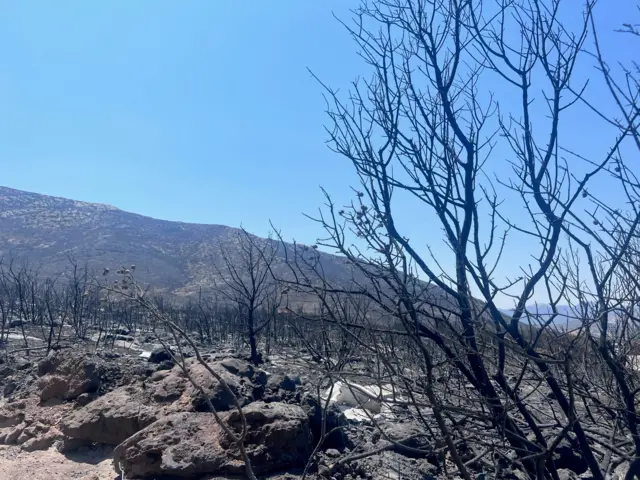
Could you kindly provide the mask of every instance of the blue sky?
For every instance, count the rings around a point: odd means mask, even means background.
[[[351,166],[326,148],[324,101],[319,86],[306,71],[308,66],[330,85],[345,88],[358,74],[366,74],[354,45],[332,14],[346,19],[359,0],[284,0],[245,2],[226,0],[177,0],[41,1],[0,0],[0,185],[81,200],[111,204],[125,210],[164,219],[237,226],[241,224],[256,234],[267,235],[270,219],[289,237],[310,243],[322,232],[301,214],[314,213],[324,200],[318,186],[325,186],[340,203],[348,201],[354,178]],[[438,253],[446,251],[439,229],[409,202],[398,209],[410,237]],[[612,30],[635,16],[634,2],[616,2],[616,9],[600,7],[598,16],[605,46],[624,45]],[[563,128],[564,137],[590,151],[604,150],[610,139],[601,141],[599,126],[582,123],[578,115]],[[507,251],[507,266],[498,273],[514,275],[526,256],[525,244]],[[591,65],[580,65],[582,78],[596,75]],[[517,217],[523,210],[506,204],[507,213]],[[498,167],[498,174],[506,173],[505,167]],[[590,88],[599,88],[596,79]]]
[[[346,13],[349,0],[251,2],[251,8],[240,8],[236,1],[191,0],[187,2],[156,0],[63,1],[57,2],[0,1],[0,185],[83,200],[113,204],[121,209],[165,219],[244,226],[257,233],[267,234],[270,218],[291,236],[302,238],[311,226],[300,214],[316,210],[322,199],[318,188],[320,184],[346,192],[345,177],[351,174],[349,166],[331,154],[324,144],[324,104],[319,87],[306,70],[309,66],[331,82],[348,82],[357,72],[354,53],[342,28],[331,15]]]

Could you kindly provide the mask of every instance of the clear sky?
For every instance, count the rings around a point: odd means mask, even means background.
[[[0,11],[0,185],[81,200],[111,204],[125,210],[164,219],[245,226],[256,233],[267,234],[270,218],[291,237],[314,239],[305,233],[312,226],[300,214],[315,211],[322,201],[319,185],[346,191],[345,176],[351,174],[349,165],[332,155],[325,145],[324,104],[319,87],[306,70],[309,66],[330,82],[345,84],[357,75],[356,56],[344,31],[332,17],[332,11],[342,16],[355,1],[348,0],[247,2],[202,0],[19,1],[1,0]]]
[[[359,0],[283,0],[240,2],[229,0],[74,0],[42,1],[0,0],[0,185],[86,201],[107,203],[128,211],[164,219],[237,226],[241,224],[256,234],[267,235],[270,219],[289,237],[311,244],[320,232],[302,213],[314,213],[323,201],[319,186],[325,186],[340,202],[350,200],[349,189],[354,179],[351,165],[329,151],[325,144],[325,106],[320,86],[308,75],[308,66],[330,85],[345,88],[359,74],[366,74],[352,41],[331,14],[347,19]],[[443,248],[440,231],[408,204],[400,212],[410,234],[437,251]],[[599,19],[605,43],[620,42],[613,29],[636,15],[633,2],[611,1],[615,8],[600,6]],[[577,122],[563,131],[571,140],[602,149],[597,128]],[[583,78],[596,74],[591,66],[581,66]],[[516,249],[509,253],[517,264],[523,253]]]

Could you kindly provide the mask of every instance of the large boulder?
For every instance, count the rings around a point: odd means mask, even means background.
[[[125,386],[112,391],[65,417],[60,426],[61,431],[68,437],[92,443],[100,443],[112,445],[117,445],[156,420],[156,409],[140,403],[138,387],[132,386]]]
[[[266,473],[287,468],[299,467],[305,465],[312,451],[312,437],[306,413],[300,406],[282,403],[272,403],[256,402],[245,407],[243,411],[247,426],[246,446],[256,473]],[[241,416],[237,410],[233,410],[228,415],[227,422],[236,431],[241,431]],[[225,437],[226,444],[229,438]]]
[[[207,368],[194,359],[186,359],[186,367],[189,375],[204,392],[194,386],[185,374],[181,366],[176,366],[169,370],[157,371],[151,375],[147,384],[148,392],[150,400],[164,405],[177,403],[174,412],[189,410],[208,412],[209,408],[206,398],[207,396],[217,411],[226,411],[235,407],[233,395],[209,372]],[[211,369],[223,379],[240,404],[244,405],[254,400],[255,385],[252,381],[253,378],[259,378],[257,374],[249,377],[245,376],[245,370],[233,369],[223,366],[221,362],[212,362],[207,364]]]
[[[175,413],[157,421],[121,443],[114,451],[114,466],[125,478],[155,478],[159,476],[173,476],[181,478],[194,478],[205,474],[240,475],[244,474],[244,463],[236,445],[231,442],[211,413]],[[244,408],[248,429],[245,445],[255,473],[262,474],[289,468],[304,466],[311,452],[312,442],[307,416],[299,406],[283,404],[256,402]],[[222,414],[222,419],[232,428],[239,430],[240,416],[237,411]]]
[[[0,410],[0,429],[9,427],[13,427],[23,422],[25,418],[24,412],[17,410],[10,409],[6,407],[2,407]]]
[[[96,391],[100,385],[100,375],[97,363],[93,360],[81,354],[73,354],[69,352],[56,352],[40,362],[38,366],[40,397],[41,401],[46,401],[51,399],[72,400],[84,393]]]

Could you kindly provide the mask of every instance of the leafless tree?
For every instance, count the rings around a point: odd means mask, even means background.
[[[278,243],[268,239],[264,241],[252,236],[243,229],[237,233],[235,239],[239,252],[237,256],[233,256],[226,248],[220,245],[220,255],[222,262],[222,266],[216,266],[217,279],[216,288],[221,296],[237,309],[238,319],[246,328],[246,333],[251,352],[251,359],[254,364],[261,364],[261,357],[258,351],[257,336],[268,326],[271,316],[258,315],[267,307],[277,308],[278,288],[271,275],[271,265],[276,260]]]
[[[79,338],[86,339],[87,325],[87,319],[89,312],[89,306],[92,298],[89,294],[94,275],[90,272],[88,264],[81,266],[75,257],[69,256],[69,263],[68,284],[67,286],[70,297],[70,305],[71,309],[70,316],[71,324]]]
[[[352,203],[340,209],[327,193],[326,206],[316,219],[328,234],[317,245],[341,253],[356,270],[351,287],[329,284],[319,263],[299,248],[288,261],[296,275],[290,286],[315,293],[324,307],[321,317],[336,324],[378,333],[376,343],[360,342],[360,348],[372,351],[409,397],[415,416],[420,417],[420,402],[432,407],[440,434],[434,445],[443,439],[462,476],[467,465],[454,438],[464,423],[466,432],[477,432],[473,461],[487,453],[513,461],[533,478],[559,478],[553,454],[562,442],[572,442],[594,479],[603,479],[613,458],[640,457],[631,371],[617,348],[619,337],[609,336],[612,309],[619,304],[636,305],[629,286],[632,262],[627,258],[640,221],[635,165],[626,160],[638,155],[638,86],[629,67],[617,80],[605,60],[596,31],[597,9],[594,2],[573,3],[556,0],[479,1],[373,0],[356,9],[354,23],[344,23],[372,77],[355,82],[347,96],[322,83],[328,104],[330,147],[352,163],[360,181]],[[350,323],[339,315],[339,305],[328,299],[335,295],[367,297],[394,327]],[[380,341],[386,335],[406,338],[405,353],[425,381],[399,373]],[[598,153],[568,139],[563,128],[589,124],[599,125],[607,147]],[[610,430],[619,421],[635,441],[633,452],[614,449],[600,427]],[[581,304],[579,329],[570,333],[556,326],[561,305]],[[402,209],[408,209],[439,238],[409,238]],[[586,362],[602,364],[605,395],[594,395],[593,379],[581,376]],[[595,90],[578,70],[584,61],[600,69],[605,87]],[[593,194],[602,183],[616,186],[623,198],[612,200]],[[550,306],[545,313],[529,306],[533,298]],[[504,278],[505,264],[520,271],[514,278]],[[495,440],[479,439],[488,427],[497,433]],[[448,371],[443,388],[436,388],[436,376]],[[508,315],[498,307],[510,299],[514,307]],[[448,252],[430,248],[444,239]],[[514,257],[512,252],[526,247],[526,255]],[[519,203],[523,215],[509,215]],[[620,112],[612,117],[611,105]],[[586,276],[579,268],[586,262]]]
[[[5,269],[4,265],[0,260],[0,313],[1,317],[0,334],[0,344],[4,343],[5,335],[8,335],[9,328],[11,320],[15,313],[15,289]]]

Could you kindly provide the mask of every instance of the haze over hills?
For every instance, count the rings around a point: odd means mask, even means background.
[[[83,202],[0,187],[0,256],[6,260],[11,257],[26,259],[35,266],[40,266],[44,275],[58,275],[69,266],[69,256],[73,256],[82,266],[85,262],[99,273],[103,269],[135,264],[137,277],[142,282],[164,291],[182,295],[188,295],[213,286],[217,272],[213,264],[221,265],[220,245],[233,258],[239,254],[238,237],[239,229],[220,225],[204,225],[161,220],[123,211],[111,206]],[[338,283],[348,282],[351,277],[351,270],[341,257],[319,252],[324,271],[330,281]],[[274,269],[280,275],[289,271],[284,259],[284,249],[280,247]]]

